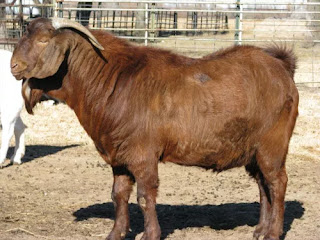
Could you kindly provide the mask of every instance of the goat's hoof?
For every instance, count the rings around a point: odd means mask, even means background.
[[[111,232],[106,239],[107,240],[121,240],[125,239],[126,233],[122,232],[124,233],[116,234],[115,232]]]
[[[14,165],[21,165],[21,161],[12,161],[11,164]]]
[[[10,164],[13,165],[20,165],[22,163],[21,160],[22,159],[10,159]]]
[[[265,240],[279,240],[279,237],[276,237],[266,236],[262,239]]]
[[[140,240],[160,240],[160,236],[157,235],[153,236],[148,236],[148,235],[144,233]]]
[[[253,240],[259,240],[261,236],[262,237],[265,236],[267,234],[268,228],[268,224],[261,223],[257,225],[254,231],[253,236]]]
[[[0,169],[1,169],[7,166],[5,163],[5,161],[4,161],[0,163]]]
[[[259,240],[260,237],[263,236],[263,233],[262,233],[258,231],[254,231],[253,236],[253,240]]]
[[[13,165],[19,165],[23,162],[21,162],[21,157],[22,159],[23,155],[20,155],[19,159],[17,155],[15,156],[10,159],[10,163]]]

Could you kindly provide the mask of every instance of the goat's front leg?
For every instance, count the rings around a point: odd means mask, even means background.
[[[136,180],[137,184],[137,197],[138,203],[142,210],[144,217],[144,233],[141,240],[160,240],[161,234],[160,226],[158,222],[156,210],[156,203],[157,191],[159,183],[158,178],[158,161],[155,159],[149,159],[144,161],[139,162],[139,164],[135,163],[135,165],[130,167],[130,170],[133,174]]]
[[[25,143],[24,134],[25,126],[20,116],[19,116],[16,121],[14,128],[15,140],[15,150],[13,155],[11,158],[11,163],[14,164],[21,164],[21,158],[24,156],[25,152]]]
[[[9,147],[10,141],[13,135],[15,121],[13,122],[11,122],[3,121],[5,119],[2,119],[2,138],[0,153],[0,167],[1,167],[6,158],[7,152]]]
[[[129,230],[129,220],[128,203],[130,195],[132,191],[132,186],[134,183],[134,178],[130,172],[128,171],[126,167],[113,167],[114,183],[113,182],[112,198],[114,203],[115,211],[115,221],[113,229],[107,238],[107,240],[117,240],[124,239]]]

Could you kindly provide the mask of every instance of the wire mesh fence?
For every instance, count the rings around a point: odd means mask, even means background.
[[[38,16],[49,17],[53,16],[67,18],[77,21],[84,25],[94,29],[104,29],[123,38],[126,38],[137,43],[165,48],[194,57],[200,57],[222,48],[237,44],[251,44],[261,46],[275,43],[284,44],[293,48],[299,59],[299,63],[296,75],[296,82],[300,84],[310,84],[315,85],[319,84],[320,68],[320,0],[225,0],[156,0],[152,1],[146,0],[96,0],[92,1],[78,0],[0,0],[0,47],[9,48],[20,38],[28,22]]]

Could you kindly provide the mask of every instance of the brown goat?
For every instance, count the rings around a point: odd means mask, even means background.
[[[257,180],[260,192],[260,202],[261,206],[259,223],[254,232],[254,240],[263,235],[265,240],[278,240],[283,231],[284,209],[284,200],[287,182],[285,163],[290,138],[292,134],[298,112],[298,93],[293,80],[295,68],[295,58],[291,51],[274,46],[266,49],[250,46],[237,46],[226,49],[200,59],[194,59],[174,54],[168,51],[146,47],[136,46],[102,31],[90,31],[73,22],[56,19],[35,19],[29,26],[26,32],[17,45],[12,58],[12,72],[17,79],[24,78],[23,93],[29,114],[43,93],[66,102],[75,112],[81,124],[94,141],[97,149],[105,161],[113,167],[114,183],[112,193],[116,214],[114,226],[107,240],[124,239],[129,229],[128,201],[134,182],[137,182],[137,198],[144,215],[144,231],[143,240],[159,240],[161,233],[155,209],[158,184],[158,162],[173,162],[184,165],[197,166],[216,171],[221,171],[234,167],[245,166],[250,175]]]

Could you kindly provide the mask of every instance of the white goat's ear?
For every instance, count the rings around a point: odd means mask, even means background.
[[[39,56],[35,67],[26,77],[31,78],[31,77],[41,79],[54,75],[58,70],[61,64],[65,58],[66,53],[69,48],[70,44],[68,39],[62,39],[58,36],[57,36],[50,40],[50,41],[47,46],[41,53]]]

